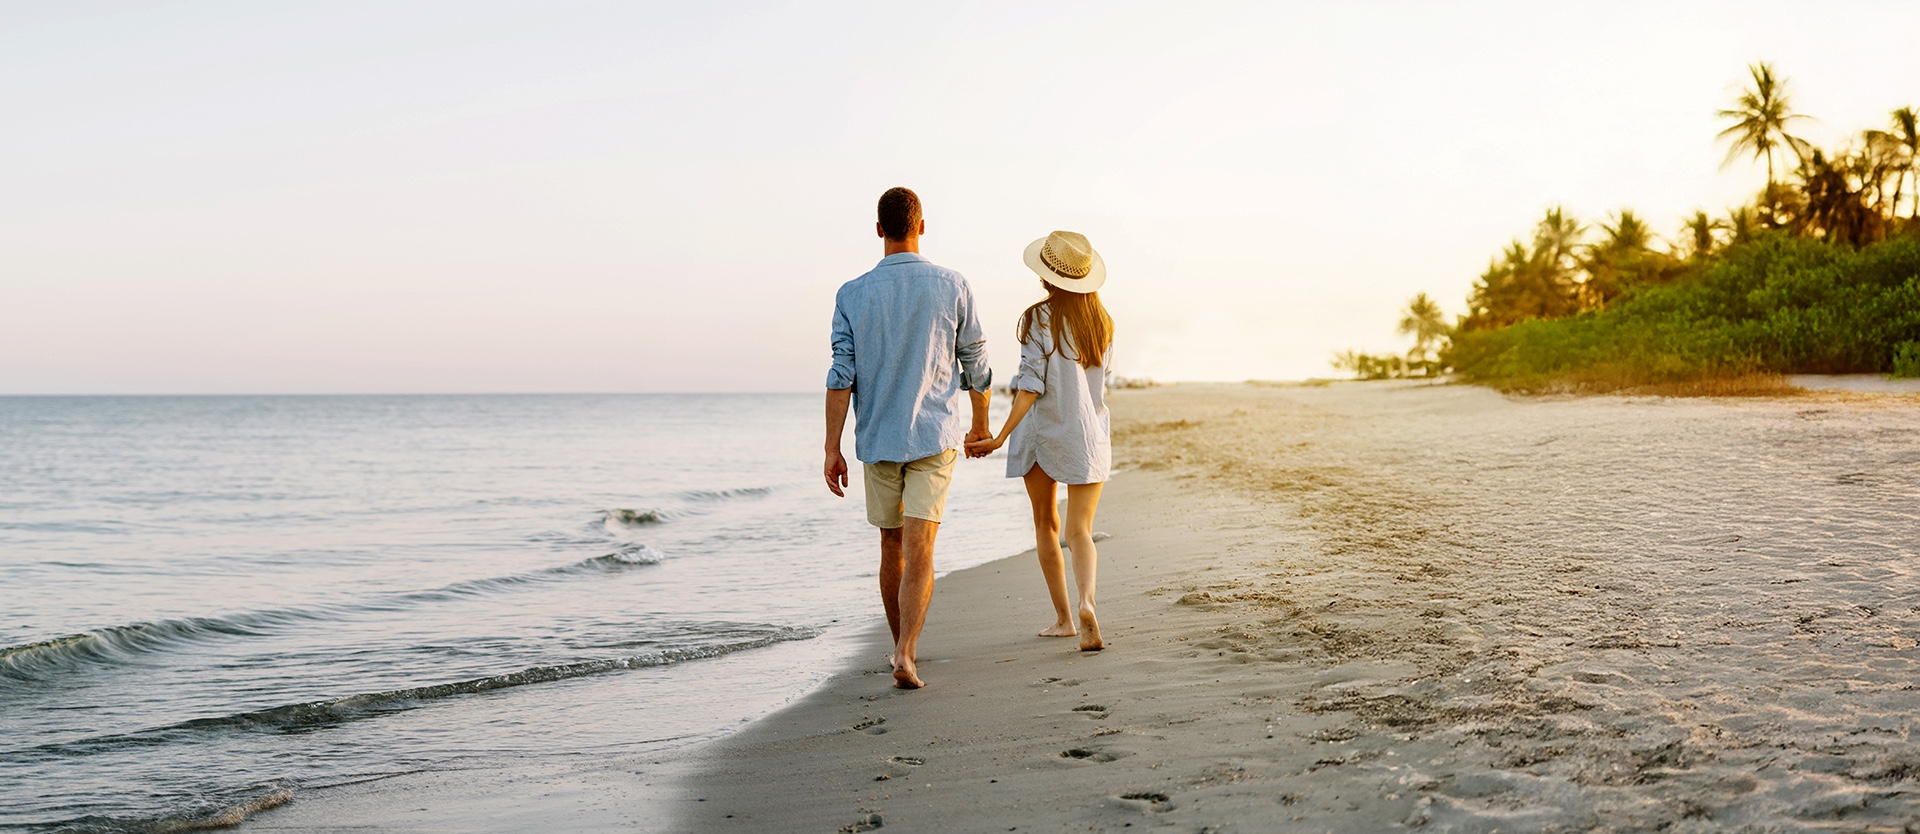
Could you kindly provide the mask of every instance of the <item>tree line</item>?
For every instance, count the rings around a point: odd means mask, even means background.
[[[1755,247],[1784,256],[1782,247],[1831,247],[1852,252],[1920,239],[1920,130],[1913,107],[1894,109],[1883,127],[1863,130],[1835,149],[1822,149],[1794,132],[1807,117],[1792,108],[1788,81],[1764,61],[1749,66],[1750,82],[1719,116],[1726,125],[1717,138],[1729,146],[1724,166],[1747,157],[1764,163],[1768,179],[1752,200],[1716,216],[1700,210],[1685,219],[1673,236],[1664,239],[1632,209],[1622,209],[1589,226],[1558,207],[1547,210],[1527,236],[1513,240],[1490,263],[1468,294],[1467,312],[1450,325],[1427,294],[1416,295],[1403,313],[1399,332],[1415,337],[1415,347],[1405,357],[1368,355],[1349,351],[1335,356],[1334,365],[1363,378],[1434,375],[1453,369],[1472,379],[1498,381],[1486,350],[1494,343],[1518,351],[1517,334],[1490,336],[1519,326],[1536,339],[1564,336],[1536,323],[1602,317],[1655,293],[1694,284]],[[1665,376],[1733,372],[1740,368],[1793,372],[1802,368],[1772,368],[1748,345],[1745,354],[1707,363],[1666,363]],[[1875,346],[1885,357],[1872,369],[1889,371],[1900,344]],[[1645,372],[1662,363],[1642,356]],[[1766,270],[1766,265],[1742,261],[1742,268]]]

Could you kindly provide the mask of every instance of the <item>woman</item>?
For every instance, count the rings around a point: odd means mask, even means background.
[[[1095,292],[1105,281],[1105,263],[1082,234],[1056,231],[1028,246],[1023,260],[1041,277],[1048,298],[1029,307],[1018,321],[1017,334],[1022,346],[1020,369],[1010,386],[1016,393],[1008,420],[996,437],[967,444],[969,457],[982,457],[1010,442],[1007,477],[1023,477],[1032,507],[1038,556],[1056,615],[1056,623],[1038,633],[1043,636],[1078,636],[1081,651],[1098,651],[1104,647],[1094,609],[1097,554],[1091,537],[1093,518],[1110,466],[1110,419],[1104,400],[1107,368],[1110,364],[1113,323]],[[1065,543],[1073,555],[1073,573],[1079,596],[1076,624],[1068,606],[1055,484],[1068,484]]]

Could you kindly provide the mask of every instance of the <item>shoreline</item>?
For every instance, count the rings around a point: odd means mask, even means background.
[[[887,638],[883,623],[868,635],[863,662],[830,678],[810,695],[728,737],[703,745],[683,763],[675,829],[684,831],[835,830],[953,830],[953,819],[965,819],[964,830],[1054,830],[1070,819],[1103,829],[1153,823],[1197,802],[1188,785],[1188,735],[1217,738],[1222,744],[1288,748],[1301,767],[1320,758],[1316,736],[1332,732],[1334,718],[1244,709],[1248,703],[1277,704],[1328,680],[1369,681],[1399,677],[1401,665],[1359,662],[1276,680],[1218,633],[1223,618],[1189,588],[1194,572],[1239,575],[1225,552],[1249,506],[1224,500],[1204,509],[1157,500],[1183,476],[1131,470],[1109,484],[1097,524],[1112,533],[1100,546],[1100,615],[1106,650],[1082,653],[1073,638],[1041,638],[1033,633],[1052,622],[1052,610],[1032,551],[949,575],[938,585],[923,646],[926,689],[893,690],[885,661]],[[1245,773],[1228,765],[1212,778],[1229,785]],[[1202,554],[1209,564],[1193,565],[1182,554]]]
[[[1898,397],[1846,395],[1808,399],[1512,398],[1476,386],[1177,386],[1115,397],[1116,464],[1128,470],[1102,500],[1100,611],[1109,649],[1090,656],[1031,633],[1052,618],[1031,552],[942,580],[925,638],[927,690],[892,691],[877,642],[864,669],[835,676],[806,698],[692,754],[681,773],[677,829],[698,832],[767,830],[1308,831],[1455,830],[1902,831],[1920,810],[1920,596],[1903,552],[1920,552],[1908,513],[1920,494],[1920,417]]]
[[[1513,398],[1476,386],[1329,384],[1325,386],[1182,385],[1115,395],[1116,478],[1103,497],[1099,610],[1107,650],[1082,654],[1072,639],[1033,636],[1053,618],[1031,549],[940,579],[922,646],[925,690],[892,689],[883,620],[845,634],[851,657],[804,695],[727,735],[663,754],[582,764],[568,773],[441,774],[343,805],[316,796],[302,828],[273,824],[299,801],[248,824],[263,830],[498,831],[1020,830],[1374,831],[1427,826],[1439,830],[1901,830],[1920,810],[1920,595],[1902,553],[1920,552],[1920,535],[1902,515],[1920,496],[1920,416],[1898,396],[1747,399]]]

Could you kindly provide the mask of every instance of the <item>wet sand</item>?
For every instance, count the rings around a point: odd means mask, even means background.
[[[1797,831],[1920,832],[1920,400],[1910,396],[1824,393],[1779,399],[1511,398],[1474,387],[1348,382],[1323,386],[1189,385],[1114,393],[1117,475],[1102,500],[1100,609],[1108,650],[1084,655],[1071,639],[1033,637],[1052,617],[1032,552],[941,578],[922,650],[926,690],[892,690],[882,626],[856,643],[856,662],[789,707],[731,736],[671,757],[587,757],[537,773],[490,770],[421,774],[303,796],[242,826],[271,831],[1133,831]],[[942,536],[964,535],[964,519],[952,518]]]
[[[1052,616],[1031,553],[941,579],[922,650],[925,691],[889,689],[882,633],[861,650],[861,662],[792,707],[697,752],[668,807],[681,830],[1121,831],[1378,831],[1417,826],[1450,831],[1903,831],[1920,813],[1920,410],[1906,397],[1716,401],[1642,398],[1507,398],[1480,388],[1390,384],[1180,386],[1115,394],[1117,476],[1102,505],[1100,602],[1108,651],[1082,655],[1071,640],[1032,637]]]

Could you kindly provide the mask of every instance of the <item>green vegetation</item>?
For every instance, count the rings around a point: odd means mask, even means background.
[[[1830,154],[1788,131],[1804,117],[1792,111],[1786,81],[1764,62],[1750,67],[1751,85],[1720,116],[1730,124],[1718,137],[1729,144],[1728,164],[1745,156],[1766,162],[1768,181],[1751,203],[1716,217],[1697,210],[1667,243],[1637,213],[1625,208],[1589,228],[1557,207],[1545,213],[1528,238],[1511,242],[1480,277],[1468,297],[1468,310],[1450,329],[1440,326],[1437,306],[1425,320],[1414,311],[1430,301],[1424,293],[1414,299],[1400,330],[1418,341],[1406,359],[1345,352],[1334,364],[1363,378],[1428,375],[1451,370],[1464,379],[1514,390],[1649,388],[1726,393],[1774,388],[1726,383],[1761,374],[1880,372],[1920,377],[1920,137],[1913,107],[1894,110],[1886,130],[1865,130],[1849,145]],[[1790,154],[1795,166],[1777,181],[1778,167]],[[1436,323],[1429,330],[1412,323],[1416,318]]]
[[[1903,236],[1856,249],[1766,231],[1753,241],[1729,248],[1698,271],[1669,284],[1647,288],[1606,309],[1558,319],[1534,318],[1498,328],[1457,330],[1445,357],[1464,378],[1527,391],[1562,386],[1606,389],[1758,374],[1920,371],[1920,239]]]
[[[1404,356],[1370,355],[1350,350],[1337,353],[1331,361],[1335,369],[1351,373],[1357,378],[1369,380],[1436,376],[1443,372],[1443,366],[1435,353],[1446,341],[1450,332],[1439,304],[1423,292],[1411,299],[1397,327],[1397,332],[1403,336],[1412,335],[1416,343]]]

